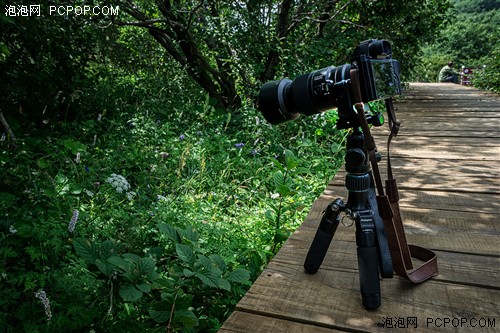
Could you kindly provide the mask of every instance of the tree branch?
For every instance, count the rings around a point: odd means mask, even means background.
[[[7,132],[7,135],[10,140],[12,144],[12,148],[15,149],[17,148],[17,140],[12,130],[6,120],[4,116],[3,117],[3,113],[0,109],[0,123],[3,127],[6,132]]]

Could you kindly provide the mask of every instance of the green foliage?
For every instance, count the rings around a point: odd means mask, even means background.
[[[0,107],[6,114],[17,114],[39,123],[43,120],[54,122],[77,117],[77,110],[73,107],[79,105],[86,77],[84,69],[91,60],[103,57],[102,43],[117,30],[109,29],[103,30],[96,24],[89,24],[75,15],[71,15],[64,17],[58,15],[22,16],[4,16],[2,12],[0,39],[0,88],[3,92],[0,97]],[[21,1],[12,1],[7,5],[12,6],[27,5]],[[41,4],[41,10],[46,11],[46,7]]]
[[[129,106],[130,114],[94,116],[53,129],[44,136],[19,136],[19,151],[7,150],[7,142],[1,142],[0,269],[2,285],[2,313],[10,314],[1,318],[0,327],[5,330],[23,331],[111,331],[131,330],[145,332],[167,327],[173,331],[216,331],[244,293],[285,239],[302,221],[308,208],[342,163],[342,144],[345,133],[334,130],[337,113],[331,112],[283,125],[280,129],[269,128],[250,108],[241,109],[246,118],[237,132],[227,126],[227,116],[218,114],[207,98],[194,115],[177,108],[178,118],[158,112],[137,113]],[[48,322],[43,304],[33,295],[42,288],[50,302],[52,318]],[[302,168],[307,159],[308,173]]]
[[[126,304],[134,305],[137,317],[145,319],[143,325],[157,326],[162,323],[172,330],[184,332],[201,325],[206,325],[204,321],[209,315],[206,310],[209,306],[222,307],[222,311],[211,307],[210,311],[224,313],[225,304],[219,298],[232,298],[242,293],[241,285],[249,285],[250,272],[243,268],[230,269],[222,257],[216,254],[205,255],[197,232],[190,228],[184,229],[160,222],[157,226],[159,231],[156,242],[148,247],[154,250],[142,257],[133,253],[122,253],[123,247],[109,240],[97,243],[81,238],[72,241],[77,254],[93,267],[98,269],[98,278],[102,279],[102,283],[109,286],[111,292],[105,297],[110,297],[110,308],[108,313],[117,311],[113,308],[113,303],[119,304],[119,300],[112,301],[116,297],[120,297]],[[157,262],[165,262],[169,264],[157,268]],[[158,325],[147,324],[148,317]]]
[[[287,222],[287,217],[293,218],[296,212],[302,210],[305,206],[300,202],[296,202],[294,197],[297,195],[298,185],[295,181],[297,177],[306,175],[310,171],[305,168],[298,168],[300,161],[291,150],[284,150],[284,161],[282,165],[277,159],[271,158],[278,170],[273,175],[273,180],[275,187],[275,191],[271,196],[272,199],[277,199],[278,203],[269,204],[271,209],[266,211],[265,215],[267,220],[274,225],[274,231],[273,242],[271,252],[276,253],[279,249],[280,245],[285,241],[296,226]]]
[[[451,0],[452,3],[457,12],[472,13],[476,13],[484,11],[487,11],[495,9],[500,9],[500,3],[496,0]]]
[[[436,82],[439,71],[448,61],[453,61],[458,71],[461,66],[480,68],[486,65],[485,70],[478,73],[475,85],[480,88],[498,91],[498,60],[498,48],[500,17],[499,2],[483,0],[462,1],[453,1],[453,7],[448,11],[448,16],[435,40],[423,48],[420,61],[414,69],[412,79],[427,82]]]
[[[484,66],[481,70],[477,70],[474,75],[473,80],[473,85],[479,88],[484,89],[490,90],[495,92],[500,93],[500,48],[497,47],[489,56],[485,58],[483,62]]]
[[[393,1],[368,2],[346,1],[291,2],[164,1],[170,12],[152,2],[138,1],[136,8],[122,2],[123,15],[113,18],[76,16],[0,17],[0,69],[2,93],[0,108],[18,140],[18,149],[13,151],[6,141],[0,141],[0,303],[0,330],[10,332],[159,332],[215,332],[281,245],[303,220],[310,206],[343,163],[343,145],[347,132],[334,129],[337,117],[335,110],[271,128],[254,109],[254,98],[263,81],[287,75],[292,77],[320,67],[349,62],[353,47],[366,38],[389,38],[409,67],[419,43],[432,37],[432,29],[446,7],[446,2],[413,0],[398,4]],[[146,22],[130,14],[137,8],[153,19]],[[154,31],[168,31],[167,35],[155,35]],[[220,106],[233,106],[230,114]]]

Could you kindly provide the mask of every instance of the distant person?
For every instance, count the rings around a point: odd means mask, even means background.
[[[458,83],[458,78],[460,73],[457,72],[453,70],[453,62],[449,61],[447,65],[442,68],[439,73],[439,82],[447,82]]]

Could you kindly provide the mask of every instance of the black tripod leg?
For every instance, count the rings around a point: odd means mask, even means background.
[[[312,274],[317,272],[323,261],[340,221],[339,213],[345,207],[341,199],[337,199],[329,205],[325,211],[319,226],[309,250],[304,264],[304,268],[307,273]]]
[[[368,216],[358,216],[356,223],[357,232],[356,230],[357,254],[359,271],[360,287],[363,305],[366,309],[371,310],[377,309],[381,304],[380,280],[379,279],[377,246],[372,214],[370,212]]]
[[[373,213],[374,222],[376,234],[376,238],[377,244],[380,273],[383,278],[393,278],[393,268],[392,259],[385,230],[383,221],[379,214],[378,207],[375,190],[373,186],[373,179],[372,181],[372,185],[368,191],[368,198],[370,207]]]

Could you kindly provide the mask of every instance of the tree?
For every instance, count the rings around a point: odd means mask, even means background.
[[[113,34],[117,29],[104,30],[93,24],[75,15],[61,16],[0,16],[0,92],[0,109],[4,111],[7,116],[16,114],[17,118],[29,116],[30,120],[36,123],[53,118],[75,117],[73,106],[81,96],[83,82],[87,74],[85,70],[88,63],[102,57],[102,46],[107,37]],[[16,2],[10,2],[10,6],[22,6]]]
[[[218,107],[234,109],[241,105],[242,92],[251,95],[261,83],[275,78],[278,71],[284,74],[292,73],[302,65],[302,70],[326,61],[331,65],[336,61],[348,61],[352,48],[359,42],[375,34],[383,38],[385,33],[396,42],[401,53],[411,59],[423,39],[429,39],[435,26],[446,9],[447,0],[415,0],[402,2],[386,1],[363,2],[350,0],[299,1],[295,0],[200,1],[158,0],[154,2],[123,0],[115,2],[127,15],[115,20],[116,24],[145,28],[155,40],[186,70],[190,77],[204,89],[216,103]]]
[[[486,70],[480,74],[481,78],[481,86],[498,90],[498,72],[497,68],[499,31],[498,27],[500,23],[500,14],[498,1],[480,0],[453,0],[454,5],[447,14],[448,18],[433,41],[424,46],[421,58],[415,70],[414,79],[425,81],[436,81],[439,70],[450,60],[454,62],[457,67],[463,66],[468,67],[481,67],[486,64]]]

